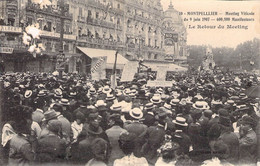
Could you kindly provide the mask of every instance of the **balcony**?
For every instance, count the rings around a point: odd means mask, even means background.
[[[60,38],[60,33],[46,31],[42,30],[41,32],[41,36],[49,37],[54,38]],[[63,35],[64,39],[71,40],[76,40],[76,35],[66,34]]]
[[[41,8],[40,9],[40,5],[39,4],[29,3],[28,3],[26,7],[26,11],[32,11],[33,13],[37,13],[41,14],[48,15],[55,17],[61,17],[68,20],[72,20],[72,14],[71,14],[67,12],[64,13],[64,15],[61,15],[61,10],[51,7],[53,6],[49,6]]]
[[[105,27],[105,28],[116,29],[116,28],[118,29],[122,29],[122,26],[118,25],[118,27],[116,24],[102,20],[95,19],[91,18],[88,17],[87,19],[87,23],[91,25]]]
[[[20,27],[10,26],[6,26],[0,25],[0,32],[9,33],[22,33],[22,28]]]
[[[6,4],[6,7],[10,9],[17,9],[18,7],[18,6],[17,2],[10,2]]]
[[[87,36],[81,36],[79,37],[78,37],[77,41],[83,43],[85,43],[91,45],[97,45],[95,46],[99,45],[100,47],[103,46],[118,47],[124,47],[124,46],[123,42],[113,41],[108,40],[110,39],[101,39],[91,38]]]

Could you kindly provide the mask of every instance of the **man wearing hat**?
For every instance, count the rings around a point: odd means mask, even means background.
[[[110,144],[112,148],[111,153],[109,159],[109,165],[113,165],[114,160],[119,159],[125,156],[122,150],[120,149],[118,139],[119,141],[119,137],[122,132],[127,132],[126,130],[121,127],[123,127],[123,123],[119,114],[114,114],[110,116],[108,122],[109,120],[108,124],[110,127],[110,128],[106,130],[106,133],[110,142]]]
[[[67,142],[68,143],[70,142],[70,138],[72,134],[71,128],[71,124],[69,120],[65,117],[63,115],[63,109],[61,105],[59,104],[54,104],[52,108],[58,115],[57,114],[57,118],[62,124],[62,134],[64,138]]]
[[[251,164],[256,163],[257,159],[256,160],[257,154],[257,139],[255,131],[253,129],[254,125],[254,120],[252,117],[248,116],[244,116],[242,119],[242,120],[239,133],[240,136],[239,141],[239,164]]]
[[[37,153],[36,162],[41,163],[55,163],[59,162],[60,163],[64,161],[66,156],[65,152],[66,146],[66,141],[63,139],[61,139],[61,134],[60,136],[61,130],[61,125],[62,125],[60,121],[56,119],[52,119],[47,122],[46,129],[48,130],[48,134],[41,136],[38,140],[38,145],[36,153]]]
[[[100,118],[97,112],[93,112],[88,115],[88,123],[85,123],[83,127],[82,132],[79,134],[78,139],[76,143],[72,145],[71,150],[72,157],[72,161],[78,164],[84,164],[94,157],[91,151],[91,147],[92,141],[96,138],[101,138],[109,142],[108,136],[107,135],[100,126],[99,124],[100,122]]]
[[[108,128],[107,121],[109,113],[109,112],[106,106],[107,104],[103,101],[105,100],[97,100],[95,106],[96,107],[99,114],[102,118],[101,117],[100,125],[101,127],[104,131]]]
[[[143,124],[147,125],[149,127],[154,125],[155,121],[155,116],[153,110],[154,106],[153,103],[147,103],[144,108],[144,117]]]
[[[136,135],[136,137],[134,141],[135,143],[135,148],[134,152],[135,156],[140,157],[141,155],[141,148],[144,143],[144,137],[146,133],[147,129],[147,126],[143,124],[142,124],[141,120],[143,117],[143,113],[140,108],[134,108],[129,111],[130,119],[129,123],[126,123],[125,121],[124,128],[130,133],[132,133]]]
[[[165,112],[162,112],[158,114],[158,120],[157,118],[158,124],[155,126],[150,126],[147,130],[147,132],[145,138],[147,139],[145,144],[144,144],[142,148],[142,152],[145,157],[150,164],[154,165],[158,157],[157,156],[157,151],[163,143],[165,137],[166,123],[166,118],[167,116]]]
[[[176,117],[176,119],[172,121],[175,125],[176,130],[175,131],[172,135],[172,137],[173,141],[177,142],[180,146],[181,147],[181,151],[185,154],[188,154],[190,149],[191,144],[191,140],[190,138],[185,132],[187,129],[188,124],[186,123],[186,119],[182,117]]]

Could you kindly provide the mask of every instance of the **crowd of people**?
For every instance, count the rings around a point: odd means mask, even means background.
[[[247,88],[260,85],[256,75],[244,73],[237,75],[230,73],[224,73],[200,75],[176,74],[173,79],[171,87],[148,87],[146,78],[136,78],[131,82],[119,82],[115,89],[110,88],[110,81],[106,80],[98,82],[77,74],[68,74],[61,77],[53,73],[7,73],[1,75],[1,107],[2,137],[1,142],[2,164],[17,165],[57,164],[96,166],[122,166],[133,166],[140,165],[144,166],[175,165],[207,165],[211,163],[222,165],[256,165],[260,158],[260,147],[259,98],[248,93]]]

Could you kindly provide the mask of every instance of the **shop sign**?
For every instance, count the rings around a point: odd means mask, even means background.
[[[0,32],[8,32],[17,33],[21,33],[22,32],[22,28],[21,27],[7,26],[2,26],[1,24],[0,28]]]
[[[14,49],[10,47],[0,47],[0,53],[12,54]]]

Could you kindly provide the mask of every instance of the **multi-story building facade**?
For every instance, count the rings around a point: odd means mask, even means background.
[[[187,39],[187,35],[186,28],[179,12],[173,7],[172,3],[170,3],[169,7],[164,13],[164,19],[162,25],[163,32],[164,36],[164,42],[163,47],[165,51],[164,58],[167,61],[172,61],[176,64],[183,66],[187,66],[187,45],[186,43]]]
[[[76,42],[76,35],[72,34],[72,22],[73,20],[72,15],[67,12],[62,16],[57,2],[53,1],[53,6],[48,6],[41,8],[39,4],[32,3],[30,0],[20,0],[16,1],[12,0],[7,0],[1,4],[5,15],[1,21],[0,29],[1,35],[1,43],[0,48],[1,58],[4,62],[6,71],[24,71],[45,72],[54,71],[56,64],[56,58],[61,48],[60,45],[60,40],[61,18],[64,19],[64,30],[63,49],[65,56],[69,59],[69,63],[65,64],[65,70],[68,72],[72,72],[76,70],[76,62],[79,55],[75,54]],[[38,40],[38,43],[42,43],[46,51],[43,51],[35,57],[27,51],[29,47],[24,44],[22,38],[24,30],[28,25],[34,25],[39,23],[39,28],[41,31],[40,40]]]
[[[117,50],[129,60],[135,60],[144,59],[145,61],[166,62],[177,62],[185,58],[186,52],[186,32],[178,12],[170,6],[168,10],[164,12],[161,5],[160,0],[65,0],[65,15],[61,15],[59,0],[52,0],[52,5],[42,8],[38,5],[31,2],[31,0],[7,0],[0,3],[1,7],[0,27],[1,39],[6,46],[0,45],[2,58],[8,66],[6,70],[12,70],[12,66],[22,66],[13,70],[16,71],[37,71],[44,72],[55,70],[55,59],[60,49],[60,40],[61,18],[64,19],[64,32],[63,49],[65,54],[69,61],[65,66],[67,72],[72,72],[77,71],[85,73],[89,62],[76,47],[81,47],[101,49]],[[41,30],[41,37],[40,41],[47,49],[35,58],[26,50],[29,48],[22,43],[22,33],[23,29],[26,25],[38,23]],[[17,45],[20,54],[17,53],[16,49],[12,52],[5,52],[1,49],[16,48]],[[18,63],[14,63],[15,58],[11,58],[10,53],[16,58],[16,54],[20,58]],[[173,43],[169,44],[169,37],[173,39]],[[9,36],[14,36],[10,42]],[[167,25],[175,28],[169,29]]]

